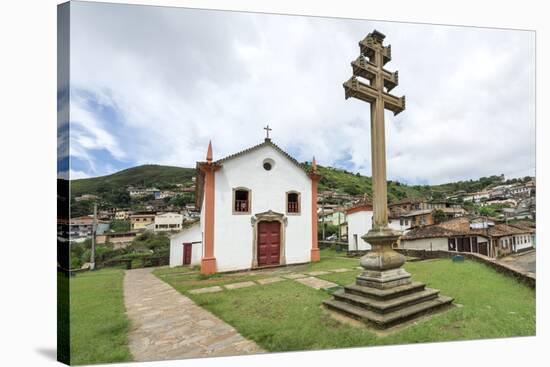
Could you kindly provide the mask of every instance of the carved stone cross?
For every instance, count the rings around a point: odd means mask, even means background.
[[[437,295],[433,298],[422,298],[426,289],[422,283],[412,282],[411,277],[402,267],[405,261],[404,256],[393,249],[399,240],[402,232],[388,227],[384,120],[384,110],[388,109],[397,114],[405,109],[405,99],[392,96],[389,91],[397,85],[397,72],[392,73],[382,68],[391,58],[391,46],[383,46],[384,34],[374,31],[359,43],[362,55],[352,63],[354,77],[344,83],[346,98],[353,97],[370,103],[371,111],[372,166],[374,215],[372,228],[361,238],[371,245],[373,249],[360,258],[360,264],[364,271],[356,277],[356,283],[332,294],[333,298],[323,302],[325,306],[344,315],[368,322],[382,328],[386,328],[451,304],[454,298]],[[373,306],[372,294],[386,295]],[[368,83],[360,82],[356,77],[364,78]],[[411,299],[420,300],[412,303]]]
[[[391,60],[391,46],[383,46],[385,35],[375,30],[359,42],[361,55],[351,63],[354,76],[344,83],[345,95],[346,99],[352,97],[370,103],[371,111],[371,140],[373,199],[373,229],[386,228],[388,224],[387,200],[386,165],[384,113],[385,108],[391,111],[396,115],[405,109],[405,97],[397,97],[388,93],[398,85],[398,72],[391,72],[384,69],[384,65]],[[360,81],[357,77],[363,78],[367,83]]]

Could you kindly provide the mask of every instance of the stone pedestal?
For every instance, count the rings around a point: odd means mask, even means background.
[[[364,270],[356,279],[356,283],[334,293],[333,298],[324,302],[325,307],[373,325],[378,328],[384,329],[429,313],[451,304],[454,299],[439,295],[439,290],[428,288],[423,283],[411,281],[411,275],[401,267],[405,261],[404,256],[394,251],[392,247],[398,240],[401,233],[387,228],[374,229],[361,238],[372,245],[373,250],[361,258],[360,263]]]

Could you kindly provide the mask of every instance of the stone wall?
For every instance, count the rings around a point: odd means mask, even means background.
[[[422,259],[451,258],[457,255],[461,255],[465,258],[482,263],[496,270],[496,271],[512,277],[534,289],[536,286],[536,278],[532,274],[502,263],[494,259],[475,253],[471,253],[455,252],[439,250],[434,251],[426,250],[402,249],[396,249],[394,250],[406,256]],[[367,253],[369,251],[348,251],[348,257],[358,257]]]

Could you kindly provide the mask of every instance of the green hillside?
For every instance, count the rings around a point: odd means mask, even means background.
[[[345,193],[351,195],[362,195],[366,193],[372,198],[372,182],[371,177],[361,175],[358,173],[354,174],[345,170],[328,167],[318,166],[318,170],[322,176],[319,186],[319,191],[332,190],[341,193]],[[388,201],[393,202],[405,198],[422,198],[431,196],[429,187],[417,186],[409,186],[401,184],[397,182],[390,181],[388,184]]]
[[[78,196],[84,194],[91,194],[100,195],[106,192],[111,192],[117,190],[124,189],[128,186],[149,187],[155,187],[161,189],[169,188],[176,184],[180,184],[191,185],[191,180],[195,175],[195,169],[169,166],[153,165],[143,165],[120,171],[110,175],[84,179],[71,180],[71,196]]]
[[[192,178],[196,173],[195,169],[178,167],[155,165],[144,165],[124,170],[111,175],[85,179],[71,180],[71,193],[72,197],[84,194],[93,194],[98,195],[109,203],[122,205],[129,198],[121,197],[126,195],[126,187],[131,185],[141,187],[155,187],[161,189],[169,189],[176,184],[192,185]],[[408,185],[393,181],[388,181],[388,201],[393,202],[405,198],[421,198],[437,200],[445,197],[458,191],[473,192],[504,183],[511,183],[525,181],[531,178],[504,180],[504,176],[496,176],[482,177],[475,180],[468,180],[436,185]],[[317,166],[322,176],[319,186],[320,191],[329,190],[352,195],[362,195],[366,193],[372,198],[372,186],[371,177],[365,176],[337,168]],[[304,168],[309,169],[309,162],[304,162]]]

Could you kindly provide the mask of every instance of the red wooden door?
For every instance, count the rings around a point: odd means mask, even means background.
[[[280,261],[280,223],[276,221],[268,222],[263,221],[258,224],[258,241],[257,239],[258,246],[257,250],[258,258],[258,266],[274,265],[278,265]]]
[[[184,243],[183,246],[184,246],[183,257],[183,265],[187,265],[191,264],[191,258],[192,248],[192,244],[190,243]]]

